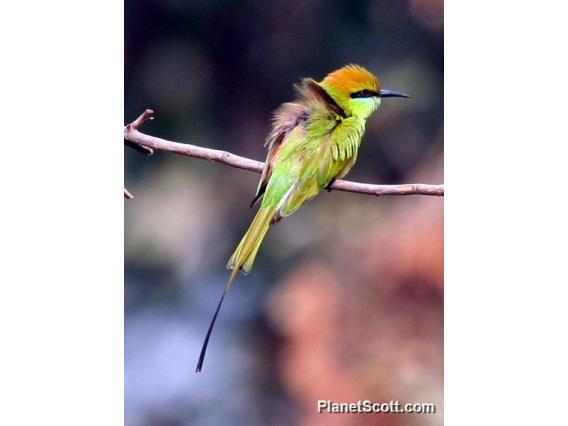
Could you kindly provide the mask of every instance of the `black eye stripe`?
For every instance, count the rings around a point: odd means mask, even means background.
[[[362,89],[364,90],[361,90],[351,93],[351,98],[365,98],[369,97],[378,96],[378,92],[366,89]]]

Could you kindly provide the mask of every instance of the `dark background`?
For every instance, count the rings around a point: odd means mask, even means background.
[[[125,202],[125,424],[130,425],[249,425],[328,424],[441,425],[443,394],[443,200],[435,197],[375,197],[340,192],[324,193],[269,231],[250,276],[239,277],[227,300],[214,332],[202,374],[193,373],[206,328],[228,275],[224,264],[255,214],[248,207],[260,176],[214,163],[159,152],[149,158],[125,148],[126,185],[136,198]],[[378,75],[384,87],[411,93],[411,100],[387,99],[369,121],[358,161],[348,179],[377,183],[443,183],[443,4],[441,0],[334,1],[145,1],[125,1],[125,124],[150,107],[156,111],[156,119],[141,130],[165,138],[225,150],[263,161],[265,154],[263,144],[272,112],[281,103],[293,99],[292,84],[307,76],[321,80],[325,74],[350,62],[363,65]],[[315,411],[318,398],[346,402],[368,399],[378,402],[435,402],[437,415],[320,415]]]

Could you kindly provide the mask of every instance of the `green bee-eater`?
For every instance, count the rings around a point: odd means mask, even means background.
[[[250,272],[259,249],[270,225],[292,214],[306,202],[331,185],[334,180],[345,177],[356,161],[367,118],[380,106],[382,97],[410,97],[403,93],[381,89],[378,78],[363,67],[356,65],[348,65],[329,74],[319,83],[307,77],[296,87],[297,97],[296,101],[282,104],[274,114],[272,129],[267,138],[268,154],[256,195],[251,205],[261,201],[260,208],[244,236],[227,263],[227,268],[232,270],[207,332],[200,355],[196,370],[201,371],[209,339],[225,296],[240,270],[245,275]]]

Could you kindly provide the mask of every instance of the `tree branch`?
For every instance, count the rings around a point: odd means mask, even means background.
[[[147,155],[152,155],[155,150],[164,151],[181,155],[214,161],[240,169],[261,173],[263,169],[264,163],[240,156],[224,151],[200,147],[193,145],[170,141],[139,132],[139,127],[147,121],[153,119],[153,110],[147,109],[133,122],[125,126],[124,133],[125,144]],[[433,185],[416,183],[395,185],[382,185],[362,183],[342,180],[337,180],[331,185],[331,189],[336,190],[380,196],[381,195],[421,195],[444,196],[444,185]],[[125,197],[127,192],[125,189]]]

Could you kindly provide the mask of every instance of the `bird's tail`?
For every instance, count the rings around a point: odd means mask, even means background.
[[[258,211],[249,228],[227,263],[227,269],[236,270],[240,270],[245,276],[249,273],[252,267],[260,246],[269,228],[271,221],[275,214],[275,207],[263,207]]]
[[[226,294],[235,280],[239,271],[246,275],[251,270],[260,246],[269,228],[276,211],[275,207],[260,208],[244,236],[227,263],[227,267],[231,272],[213,317],[210,324],[205,338],[196,368],[196,372],[201,372],[209,340],[215,323]]]

